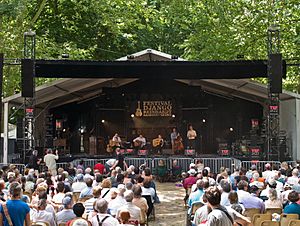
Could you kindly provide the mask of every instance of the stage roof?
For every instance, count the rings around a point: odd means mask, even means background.
[[[63,105],[67,103],[76,102],[83,102],[102,94],[102,87],[118,87],[138,80],[138,78],[124,78],[120,77],[118,78],[68,78],[60,79],[50,83],[37,87],[35,92],[36,102],[36,106],[40,108],[49,107],[49,108]],[[205,91],[214,95],[220,95],[229,98],[237,97],[251,101],[263,104],[267,98],[267,87],[257,82],[247,79],[190,79],[183,76],[176,80],[192,86],[200,86]],[[168,54],[150,49],[148,49],[116,60],[122,64],[123,63],[132,59],[136,61],[155,61],[159,63],[158,61],[174,61],[175,64],[181,64],[186,61],[181,58],[177,58]],[[9,102],[18,105],[24,103],[20,93],[3,99],[3,102]],[[283,92],[280,96],[281,100],[284,100],[296,98],[300,99],[300,95],[286,91]],[[37,61],[40,63],[43,61]]]

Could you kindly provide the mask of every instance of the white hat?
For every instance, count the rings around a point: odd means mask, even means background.
[[[205,168],[208,172],[209,174],[211,170],[210,167],[205,167],[204,170]]]
[[[189,167],[191,168],[195,167],[195,163],[190,163]]]
[[[195,169],[191,169],[187,172],[191,175],[195,175],[196,174],[196,170]]]

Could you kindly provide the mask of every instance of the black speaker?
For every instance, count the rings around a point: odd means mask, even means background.
[[[31,98],[33,97],[34,87],[34,61],[31,59],[22,59],[21,64],[21,68],[22,90],[22,97],[27,97]]]
[[[270,92],[273,93],[282,93],[282,82],[283,72],[282,59],[282,55],[280,54],[270,54],[269,57],[270,68],[269,72],[270,86]]]

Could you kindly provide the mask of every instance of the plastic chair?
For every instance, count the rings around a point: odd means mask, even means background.
[[[300,226],[300,220],[297,220],[294,219],[290,220],[290,221],[288,225],[289,226]]]
[[[257,208],[246,208],[244,214],[244,216],[249,217],[252,221],[253,216],[256,214],[260,214],[261,210]]]
[[[261,222],[269,220],[272,220],[272,215],[270,214],[254,214],[252,218],[252,222],[254,226],[258,226],[262,223]]]
[[[280,222],[270,220],[266,220],[264,221],[263,221],[260,223],[261,224],[256,226],[280,226]]]
[[[191,211],[189,214],[187,211],[186,226],[188,226],[192,225],[192,223],[195,213],[198,209],[204,205],[203,203],[199,201],[200,202],[194,202],[191,207]]]
[[[282,213],[282,208],[267,208],[265,212],[266,213],[271,214],[275,213],[280,214]]]
[[[299,215],[297,214],[288,214],[282,213],[281,216],[281,224],[282,226],[289,225],[290,221],[294,219],[296,220],[299,219]]]

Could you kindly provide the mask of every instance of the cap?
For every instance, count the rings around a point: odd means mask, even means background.
[[[8,178],[15,177],[15,173],[13,172],[8,172],[7,176]]]
[[[80,181],[83,180],[84,176],[83,174],[82,174],[77,174],[76,178],[78,178],[76,179]]]
[[[87,174],[91,173],[92,169],[91,171],[91,167],[90,169],[89,167],[85,169],[85,173],[89,173]]]
[[[195,163],[190,163],[189,167],[190,165],[190,168],[195,167]]]

